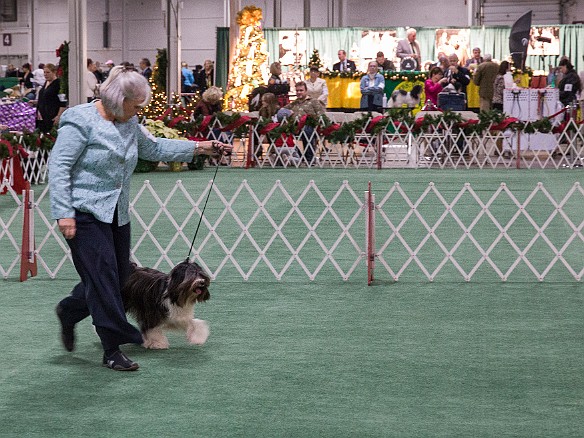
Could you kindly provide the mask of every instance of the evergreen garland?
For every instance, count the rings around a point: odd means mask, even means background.
[[[69,46],[70,42],[64,41],[61,45],[56,51],[56,55],[59,59],[57,75],[60,79],[60,94],[64,94],[68,101],[68,83],[69,69],[68,65],[69,59]]]

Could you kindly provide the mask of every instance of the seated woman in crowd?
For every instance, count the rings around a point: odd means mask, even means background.
[[[320,72],[317,66],[310,66],[309,78],[306,82],[307,89],[308,95],[311,99],[316,100],[320,103],[325,107],[327,106],[328,98],[328,90],[327,85],[325,80],[320,78]]]
[[[223,97],[223,91],[218,87],[212,86],[203,92],[202,97],[197,103],[194,110],[194,116],[196,117],[201,115],[205,116],[212,115],[216,113],[221,111],[221,101]]]
[[[220,87],[212,86],[203,92],[201,99],[196,104],[193,115],[195,118],[199,116],[209,116],[221,112],[222,106],[223,92]],[[228,139],[229,133],[224,133],[218,128],[212,128],[212,140],[227,141]],[[230,161],[230,157],[221,157],[220,165],[228,165]],[[209,163],[212,165],[216,165],[216,160],[209,156]]]
[[[22,65],[23,74],[19,81],[22,88],[24,92],[23,92],[21,97],[31,100],[35,99],[36,95],[33,82],[32,83],[33,75],[31,70],[31,66],[28,62]]]
[[[371,111],[377,111],[382,109],[385,84],[384,77],[378,71],[377,61],[375,59],[368,64],[368,73],[362,77],[360,84],[360,88],[362,95],[360,106],[362,110]]]
[[[438,105],[438,94],[442,92],[444,85],[448,84],[448,79],[444,78],[444,73],[441,67],[433,67],[429,73],[429,78],[425,82],[424,87],[426,99],[431,101],[433,105]]]
[[[259,110],[259,116],[266,118],[271,118],[276,115],[280,107],[276,97],[273,93],[268,92],[264,93],[261,99],[261,106]]]
[[[281,79],[282,70],[280,62],[275,62],[270,65],[270,70],[271,76],[268,81],[268,92],[275,94],[278,100],[279,105],[282,107],[289,103],[289,99],[288,94],[290,90],[290,86],[286,80]]]

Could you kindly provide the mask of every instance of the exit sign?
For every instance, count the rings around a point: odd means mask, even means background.
[[[11,46],[12,44],[12,35],[8,33],[4,34],[3,34],[2,38],[3,42],[3,46]]]

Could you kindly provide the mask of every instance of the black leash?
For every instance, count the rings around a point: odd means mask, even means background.
[[[219,167],[219,161],[218,159],[216,166],[215,172],[210,185],[208,192],[199,220],[194,236],[192,240],[186,260],[187,264],[190,260],[190,255],[192,251],[196,237],[198,233],[207,204],[209,198],[213,187],[214,181],[216,177]]]

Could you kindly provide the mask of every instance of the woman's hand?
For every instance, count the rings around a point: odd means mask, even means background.
[[[63,235],[67,239],[71,239],[75,237],[76,231],[76,218],[63,218],[58,220],[59,229]]]
[[[198,143],[198,153],[204,155],[215,156],[215,157],[231,155],[233,147],[229,144],[216,141],[203,141]]]

